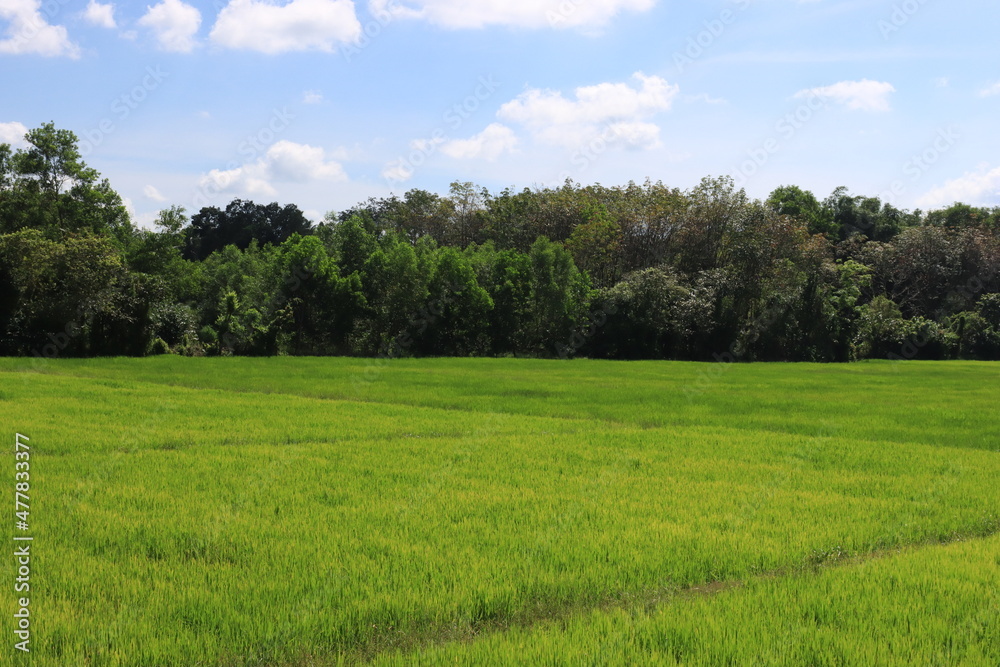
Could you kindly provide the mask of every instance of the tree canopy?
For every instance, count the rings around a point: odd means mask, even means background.
[[[765,201],[754,201],[729,178],[707,178],[687,191],[650,181],[611,187],[568,182],[557,188],[492,191],[458,180],[445,195],[414,189],[399,197],[372,198],[345,211],[332,211],[316,226],[294,205],[240,200],[190,213],[174,205],[161,212],[153,230],[134,227],[118,193],[79,157],[76,136],[49,123],[27,133],[24,149],[0,148],[0,354],[42,356],[176,353],[194,355],[514,355],[640,359],[849,361],[864,358],[1000,358],[1000,210],[957,203],[940,211],[911,211],[839,188],[823,199],[793,184],[775,189]]]

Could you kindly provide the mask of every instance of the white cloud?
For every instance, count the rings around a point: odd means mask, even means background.
[[[79,48],[69,40],[68,33],[64,27],[50,25],[42,14],[42,0],[0,0],[0,20],[9,23],[0,40],[0,54],[18,55],[31,54],[50,57],[65,56],[72,58],[79,58]]]
[[[388,181],[398,183],[402,183],[411,179],[414,172],[413,168],[409,166],[405,159],[400,158],[387,164],[381,172],[381,176]]]
[[[195,36],[200,27],[202,18],[198,9],[179,0],[163,0],[159,3],[147,9],[147,13],[138,21],[138,25],[151,29],[154,33],[161,49],[174,52],[187,53],[192,51],[197,44]]]
[[[1000,95],[1000,81],[999,81],[983,89],[979,92],[979,96],[984,98],[989,97]]]
[[[706,93],[702,93],[695,95],[688,95],[684,96],[684,101],[691,103],[700,102],[711,105],[724,105],[730,103],[724,98],[714,98]]]
[[[156,202],[163,202],[167,199],[159,192],[157,188],[151,185],[146,185],[143,189],[143,194],[146,198]]]
[[[636,73],[632,78],[637,85],[633,87],[626,83],[607,83],[577,88],[574,99],[568,99],[559,91],[529,89],[514,100],[503,105],[497,115],[503,120],[524,124],[543,143],[575,148],[603,134],[633,147],[652,148],[659,144],[659,127],[644,120],[659,113],[670,110],[680,88],[659,77]]]
[[[513,151],[517,148],[518,139],[510,128],[498,123],[493,123],[480,133],[468,139],[451,140],[444,143],[441,148],[442,153],[456,159],[483,159],[489,161],[494,161],[504,153]]]
[[[931,209],[949,206],[953,203],[960,202],[972,205],[993,205],[1000,204],[1000,167],[990,170],[988,165],[984,165],[976,172],[967,173],[961,177],[947,182],[943,185],[928,192],[917,201],[918,206],[925,209]]]
[[[214,42],[228,48],[259,51],[268,54],[313,50],[333,52],[339,44],[356,41],[361,35],[362,31],[352,0],[294,0],[282,5],[275,4],[273,0],[231,0],[220,13],[210,36]]]
[[[342,182],[347,180],[347,176],[341,164],[327,157],[326,151],[322,148],[281,140],[271,146],[264,157],[252,163],[229,170],[213,170],[200,179],[199,184],[202,188],[211,189],[220,192],[232,192],[250,196],[273,196],[278,193],[271,182],[304,183],[315,181]]]
[[[848,109],[857,110],[883,112],[890,110],[888,96],[897,90],[891,84],[864,79],[860,81],[844,81],[828,86],[802,90],[795,94],[795,98],[817,97],[830,100],[845,105]]]
[[[104,28],[113,29],[117,27],[114,17],[114,4],[102,4],[94,0],[90,0],[83,14],[85,20],[93,25]]]
[[[22,148],[28,145],[23,136],[28,132],[28,128],[20,122],[8,122],[6,123],[0,123],[0,144],[4,143],[9,144],[15,148]]]
[[[327,161],[325,149],[302,144],[298,144],[288,141],[278,141],[267,152],[268,171],[272,178],[279,181],[303,183],[313,180],[340,181],[348,180],[341,165],[335,161]]]
[[[319,104],[324,101],[324,96],[318,91],[313,90],[309,90],[304,92],[302,103],[309,105]]]
[[[645,122],[634,121],[628,122],[610,123],[607,127],[607,134],[617,142],[629,148],[652,148],[660,145],[659,137],[660,129],[657,125]]]
[[[256,175],[257,171],[252,165],[229,170],[222,170],[214,169],[199,179],[199,187],[205,190],[223,193],[234,193],[248,197],[263,196],[277,196],[277,191],[267,180]]]
[[[531,28],[599,28],[624,11],[647,11],[656,4],[656,0],[482,0],[476,3],[465,0],[407,0],[401,3],[390,0],[371,0],[370,4],[375,15],[388,14],[402,17],[423,19],[440,26],[453,29],[480,28],[490,25],[498,25]]]

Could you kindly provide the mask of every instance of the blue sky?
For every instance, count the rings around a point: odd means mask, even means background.
[[[841,184],[858,194],[877,195],[907,209],[943,206],[955,201],[1000,206],[1000,51],[996,37],[999,15],[993,3],[932,0],[851,1],[741,0],[689,3],[654,0],[232,0],[123,3],[76,0],[0,0],[0,141],[18,145],[25,130],[51,120],[78,135],[88,163],[110,179],[145,226],[166,206],[223,205],[235,197],[297,204],[314,219],[366,199],[421,188],[445,194],[455,179],[494,189],[560,185],[564,180],[615,185],[650,179],[687,190],[705,176],[730,175],[754,197],[763,197],[780,184],[798,184],[823,198]]]

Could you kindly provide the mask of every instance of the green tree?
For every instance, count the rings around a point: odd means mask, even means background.
[[[0,236],[0,283],[4,287],[0,304],[0,323],[3,327],[3,353],[12,355],[75,356],[107,350],[120,354],[143,353],[146,342],[143,331],[146,322],[141,320],[142,304],[129,304],[124,296],[133,287],[118,250],[110,239],[99,237],[71,237],[61,241],[46,238],[40,230],[24,230],[18,233]],[[112,337],[107,341],[95,332],[95,325],[114,322],[119,329],[107,333]],[[127,334],[135,334],[136,340],[125,340]]]
[[[11,154],[9,145],[0,150],[0,191],[5,201],[0,207],[0,232],[8,233],[24,229],[39,229],[51,238],[61,238],[68,234],[85,232],[112,235],[123,244],[132,231],[132,225],[122,200],[105,179],[100,179],[99,173],[84,163],[78,149],[76,136],[71,131],[56,129],[52,122],[27,132],[25,139],[28,146]]]
[[[396,240],[373,252],[368,258],[362,271],[364,296],[368,307],[366,319],[359,327],[355,350],[365,354],[400,354],[407,351],[411,344],[407,336],[410,318],[426,304],[428,287],[420,268],[416,252],[410,244]],[[393,349],[399,345],[404,349]]]
[[[896,208],[888,203],[883,203],[878,197],[851,196],[846,187],[838,187],[823,203],[824,215],[830,216],[841,240],[857,235],[863,235],[873,240],[888,242],[906,228],[919,224],[920,218],[919,213],[909,214]]]
[[[413,315],[410,322],[414,331],[413,347],[416,352],[423,355],[462,356],[486,354],[490,347],[488,325],[493,303],[488,293],[479,284],[471,262],[464,254],[451,247],[444,247],[434,253],[433,269],[428,285],[428,302],[420,312]]]
[[[901,351],[906,342],[906,325],[898,305],[884,295],[879,295],[868,304],[861,307],[858,330],[856,337],[856,357],[861,358],[886,358]]]
[[[590,286],[588,277],[578,270],[570,253],[560,244],[541,237],[532,245],[529,255],[531,266],[531,308],[528,343],[532,352],[552,355],[558,344],[563,344],[581,322],[587,311],[589,303]]]
[[[594,356],[622,359],[677,359],[685,357],[688,340],[693,335],[698,324],[687,316],[694,313],[687,305],[693,294],[675,270],[660,267],[647,269],[630,274],[615,286],[601,291],[595,300],[601,306],[607,320],[596,329],[587,349]]]
[[[605,206],[599,203],[591,203],[585,207],[583,212],[586,222],[576,227],[565,245],[572,255],[577,266],[591,277],[597,287],[608,287],[615,284],[620,277],[622,230],[611,217]]]
[[[363,219],[359,216],[353,216],[335,226],[333,233],[333,241],[334,253],[340,268],[341,275],[345,276],[355,273],[361,274],[369,258],[377,247],[377,241],[374,235],[365,228]]]
[[[261,246],[281,244],[294,234],[307,235],[313,232],[312,225],[295,205],[290,204],[283,207],[276,203],[264,205],[245,200],[235,199],[223,210],[216,207],[206,207],[193,216],[186,231],[184,256],[189,259],[203,260],[213,253],[232,244],[240,249],[247,249],[254,240]]]
[[[131,271],[150,275],[162,281],[171,299],[179,301],[195,301],[198,297],[201,264],[183,259],[184,236],[183,229],[188,220],[183,208],[175,206],[160,212],[156,222],[157,231],[142,229],[136,229],[127,243],[124,252],[125,261]]]
[[[493,351],[498,354],[512,354],[529,351],[529,330],[532,312],[531,289],[532,266],[530,258],[527,254],[513,250],[503,250],[494,254],[489,273],[489,290],[494,306],[491,316],[490,332],[493,338]]]
[[[351,352],[348,342],[367,310],[360,274],[355,272],[345,276],[330,256],[321,240],[314,236],[305,237],[293,236],[278,248],[278,275],[283,276],[276,305],[280,306],[273,319],[279,345],[290,353],[304,355],[345,354]]]
[[[687,274],[718,268],[720,264],[723,241],[729,226],[748,202],[745,191],[736,189],[732,177],[723,177],[716,179],[705,179],[688,194],[689,204],[682,219],[678,221],[675,244],[676,266]]]
[[[832,238],[836,236],[839,228],[835,223],[831,211],[823,207],[813,193],[794,185],[777,187],[770,195],[766,203],[771,209],[780,214],[787,215],[800,220],[806,225],[810,234],[825,234]]]
[[[925,220],[927,225],[955,228],[975,227],[981,225],[989,225],[993,214],[989,209],[976,207],[961,203],[956,203],[947,208],[928,212]]]

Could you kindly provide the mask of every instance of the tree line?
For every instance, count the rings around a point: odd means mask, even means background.
[[[764,201],[751,199],[728,178],[708,178],[687,191],[652,182],[614,187],[567,182],[559,188],[489,191],[469,183],[455,182],[446,196],[415,189],[403,195],[371,199],[312,224],[295,205],[263,204],[237,199],[224,208],[206,207],[190,216],[176,205],[159,213],[155,231],[137,228],[111,184],[82,162],[75,135],[50,123],[28,132],[24,149],[0,146],[0,354],[9,356],[208,355],[522,356],[751,361],[846,361],[869,358],[1000,359],[1000,210],[958,204],[931,212],[907,211],[839,188],[822,200],[795,185],[778,188]]]

